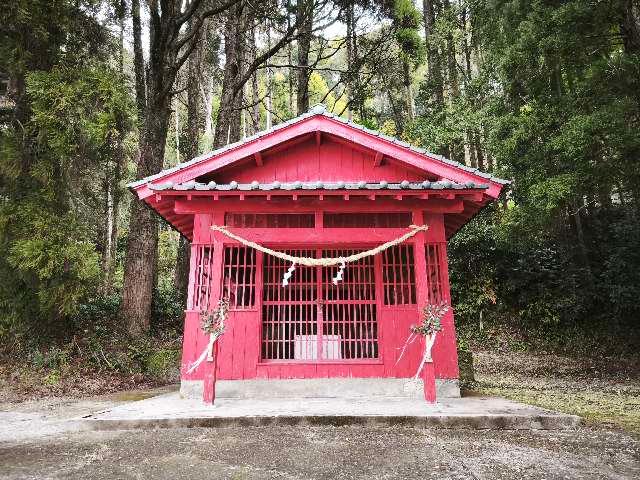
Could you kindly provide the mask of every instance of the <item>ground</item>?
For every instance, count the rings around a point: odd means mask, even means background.
[[[86,432],[57,435],[6,443],[0,449],[1,476],[5,479],[45,478],[86,479],[165,479],[209,478],[224,479],[352,479],[359,478],[518,479],[538,478],[631,479],[640,477],[640,445],[628,435],[618,432],[588,428],[564,432],[511,431],[429,430],[400,427],[352,427],[266,427],[211,429],[171,429],[148,431]]]
[[[479,354],[476,358],[476,381],[470,393],[498,393],[505,396],[588,416],[587,424],[573,431],[491,431],[420,429],[406,427],[356,426],[234,427],[218,429],[174,429],[98,432],[74,430],[74,426],[61,420],[84,415],[166,390],[141,391],[79,398],[44,398],[0,403],[0,479],[52,478],[81,479],[124,478],[309,479],[360,478],[517,479],[590,478],[640,479],[640,440],[638,428],[640,385],[635,360],[595,361],[548,356]]]

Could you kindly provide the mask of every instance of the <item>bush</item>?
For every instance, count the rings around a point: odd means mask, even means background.
[[[153,333],[157,335],[165,332],[176,335],[183,330],[184,312],[185,306],[179,292],[172,286],[171,288],[161,287],[154,291],[151,329]]]
[[[623,207],[612,207],[607,211],[596,210],[584,219],[588,260],[587,264],[572,238],[564,239],[552,234],[538,235],[527,231],[531,221],[513,206],[503,208],[494,206],[485,210],[453,237],[449,245],[450,273],[452,299],[461,336],[476,346],[521,350],[528,349],[585,351],[596,348],[600,351],[632,351],[640,335],[640,326],[632,320],[640,313],[637,299],[640,295],[640,251],[634,246],[640,243],[640,226]]]
[[[155,378],[170,380],[175,380],[179,378],[179,366],[181,350],[176,348],[172,349],[163,348],[154,351],[146,358],[145,365],[145,373]]]

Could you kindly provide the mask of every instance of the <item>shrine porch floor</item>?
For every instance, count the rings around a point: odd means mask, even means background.
[[[365,398],[361,397],[303,398],[217,398],[214,406],[204,404],[200,399],[182,398],[178,391],[110,408],[78,419],[84,428],[98,430],[144,429],[188,427],[222,427],[284,425],[401,425],[416,427],[431,427],[463,429],[540,430],[553,430],[576,428],[582,420],[578,416],[562,414],[496,397],[478,397],[444,398],[433,406],[418,398],[396,397]]]

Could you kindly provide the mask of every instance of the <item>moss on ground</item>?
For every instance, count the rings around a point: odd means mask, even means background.
[[[565,413],[578,415],[584,418],[587,423],[596,424],[605,424],[611,426],[616,426],[640,436],[640,397],[637,392],[633,393],[621,392],[617,394],[609,392],[564,392],[551,389],[536,390],[520,387],[496,386],[482,382],[473,390],[479,394],[498,396],[548,409]]]
[[[476,381],[468,385],[467,394],[498,396],[552,410],[582,416],[587,423],[619,427],[640,437],[640,380],[637,374],[638,359],[623,359],[606,369],[606,358],[594,365],[594,359],[574,358],[552,356],[476,354],[474,360],[476,375]]]

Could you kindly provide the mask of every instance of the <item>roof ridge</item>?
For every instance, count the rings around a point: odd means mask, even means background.
[[[220,183],[213,181],[206,183],[191,181],[179,183],[167,182],[155,184],[149,184],[149,188],[154,191],[175,190],[179,191],[188,190],[197,190],[206,191],[217,190],[221,191],[236,190],[244,191],[257,190],[382,190],[434,190],[453,189],[457,190],[468,189],[476,189],[483,190],[489,188],[489,185],[475,182],[468,182],[462,183],[449,180],[425,181],[410,181],[406,180],[393,182],[388,182],[384,180],[376,181],[327,181],[315,180],[282,182],[278,181],[264,182],[253,181],[240,183],[235,181]]]

